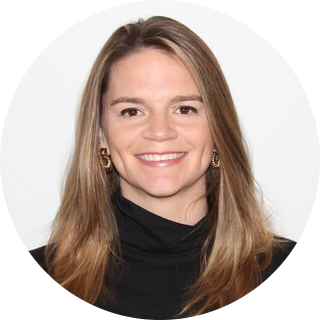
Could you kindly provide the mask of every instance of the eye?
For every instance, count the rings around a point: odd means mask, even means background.
[[[183,106],[179,107],[176,111],[178,114],[188,115],[192,113],[197,114],[197,109],[193,107],[189,106]]]
[[[141,111],[135,108],[129,108],[125,109],[120,112],[120,116],[125,117],[134,117],[139,116],[143,113]]]

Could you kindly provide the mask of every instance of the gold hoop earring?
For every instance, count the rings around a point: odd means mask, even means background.
[[[100,156],[99,160],[101,167],[105,168],[107,173],[110,173],[112,171],[113,167],[113,166],[110,155],[108,155],[107,150],[107,148],[101,148],[100,151]]]
[[[214,169],[219,168],[220,164],[219,154],[218,153],[216,149],[214,149],[213,154],[213,155],[211,163],[211,167]]]

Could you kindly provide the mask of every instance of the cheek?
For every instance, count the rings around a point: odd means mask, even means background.
[[[188,130],[184,131],[184,135],[186,138],[194,147],[196,149],[200,152],[205,153],[203,154],[209,153],[213,153],[214,145],[214,144],[210,130],[207,123],[205,123],[207,122],[201,123],[196,126],[190,127]]]
[[[212,159],[213,155],[213,149],[214,151],[213,144],[208,144],[206,147],[205,145],[202,153],[201,156],[201,162],[204,167],[207,167],[210,163]]]
[[[125,135],[123,134],[123,130],[121,130],[121,127],[117,124],[117,120],[115,116],[113,114],[106,112],[103,113],[102,122],[102,126],[103,130],[108,146],[109,152],[113,154],[115,150],[121,149],[124,139]]]
[[[105,132],[106,137],[109,147],[109,151],[112,157],[116,162],[119,158],[124,162],[128,154],[132,151],[132,147],[138,139],[139,135],[138,131],[131,128],[129,129],[126,127],[113,122],[114,123],[107,124]]]
[[[197,154],[200,159],[200,163],[201,167],[206,168],[207,168],[210,163],[212,159],[214,147],[214,143],[210,132],[208,131],[202,131],[202,133],[197,140],[196,142],[195,140],[197,150],[198,150]]]

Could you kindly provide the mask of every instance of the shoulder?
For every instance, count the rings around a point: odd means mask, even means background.
[[[292,251],[294,248],[296,244],[296,242],[289,239],[281,238],[276,236],[275,241],[276,239],[273,251],[271,263],[267,269],[263,271],[262,275],[263,279],[263,281],[270,277],[281,265],[286,259]]]
[[[46,246],[42,246],[42,247],[37,248],[30,251],[29,252],[31,255],[42,268],[47,272],[46,262],[45,255]]]

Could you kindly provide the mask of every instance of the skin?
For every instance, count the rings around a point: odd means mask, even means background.
[[[103,106],[101,140],[101,146],[108,148],[114,165],[119,174],[121,190],[123,196],[155,214],[179,223],[193,225],[206,215],[207,205],[205,198],[198,199],[206,193],[206,185],[205,174],[211,162],[214,146],[205,110],[197,87],[186,67],[177,57],[159,49],[144,49],[119,60],[111,68],[107,90],[103,97]],[[162,161],[147,161],[150,157]],[[172,154],[175,159],[168,159],[168,154]]]

